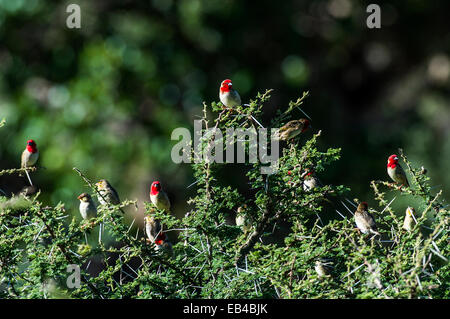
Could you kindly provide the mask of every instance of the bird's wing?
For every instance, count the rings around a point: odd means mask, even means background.
[[[111,186],[111,191],[113,194],[116,199],[117,197],[117,199],[120,204],[120,199],[118,194],[116,190],[112,187]]]
[[[281,135],[281,133],[286,131],[288,129],[287,125],[282,126],[280,129],[279,127],[279,132]]]
[[[170,205],[171,207],[170,201],[166,192],[163,193],[163,194],[165,205],[167,208],[167,210],[170,210]]]
[[[28,152],[26,149],[22,152],[21,159],[21,166],[22,168],[27,166],[27,162]]]
[[[365,219],[370,227],[371,229],[376,230],[377,228],[374,217],[373,216],[373,215],[368,212],[365,212]]]
[[[405,172],[403,168],[398,163],[397,168],[398,174],[401,175],[404,180],[405,184],[409,187],[409,183]]]

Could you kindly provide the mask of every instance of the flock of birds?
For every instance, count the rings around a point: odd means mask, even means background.
[[[172,249],[172,245],[162,228],[159,220],[152,217],[147,214],[144,219],[145,224],[144,228],[149,241],[155,244],[155,249]],[[369,233],[380,235],[377,229],[374,217],[368,210],[368,204],[365,202],[360,202],[354,215],[354,219],[357,227],[363,234]],[[241,105],[241,99],[238,92],[232,86],[232,80],[226,79],[221,83],[219,91],[219,97],[224,107],[231,110],[236,107]],[[285,141],[290,140],[311,127],[309,119],[291,120],[279,129],[279,139]],[[95,184],[98,195],[98,199],[101,205],[111,204],[116,205],[120,204],[120,200],[117,192],[107,180],[103,179]],[[156,208],[168,212],[170,211],[170,202],[166,192],[162,188],[160,181],[155,181],[151,184],[150,195],[150,200]],[[405,172],[398,162],[400,160],[396,154],[389,156],[387,163],[387,172],[389,176],[395,183],[410,187]],[[78,196],[80,202],[79,209],[81,216],[85,220],[97,217],[97,208],[91,196],[87,193],[83,193]],[[39,157],[39,152],[36,144],[34,140],[30,139],[27,143],[26,147],[22,154],[21,163],[21,168],[29,168],[36,164]],[[309,191],[314,188],[320,186],[320,182],[313,172],[308,172],[304,177],[303,187],[305,191]],[[245,217],[245,207],[243,206],[238,208],[236,219],[236,225],[245,228],[249,227],[249,224]],[[411,230],[413,223],[414,208],[408,206],[403,227],[405,230]],[[25,171],[32,186],[27,170]],[[316,268],[321,266],[316,264]]]
[[[145,224],[144,228],[149,241],[155,244],[156,250],[163,249],[172,250],[172,245],[162,228],[159,220],[152,217],[147,214],[144,219]],[[96,187],[98,200],[101,205],[106,205],[110,204],[115,205],[120,205],[120,199],[118,194],[114,187],[105,179],[102,179],[95,184]],[[150,199],[154,206],[158,209],[170,212],[170,202],[167,193],[163,190],[160,181],[155,181],[151,184],[150,195]],[[79,209],[82,219],[87,220],[97,217],[97,207],[91,195],[85,192],[76,197],[80,200]],[[35,140],[29,139],[27,143],[26,147],[21,156],[21,168],[28,168],[35,165],[39,157],[39,152]],[[27,170],[25,172],[32,186],[31,178],[30,180]]]
[[[369,213],[367,202],[360,202],[354,215],[355,222],[359,230],[363,233],[372,233],[380,236],[373,215]],[[279,129],[279,139],[285,141],[290,140],[311,127],[309,119],[301,118],[302,119],[290,121]],[[241,105],[241,99],[239,93],[233,88],[231,79],[227,79],[221,82],[219,93],[220,101],[228,108],[233,108]],[[394,154],[388,157],[387,166],[387,172],[390,178],[396,183],[409,187],[409,184],[405,172],[399,163],[399,157]],[[321,184],[313,172],[308,172],[304,176],[303,188],[307,192]],[[411,230],[413,220],[414,208],[408,206],[403,227],[404,229]],[[244,219],[238,210],[238,214],[237,225],[245,225]]]

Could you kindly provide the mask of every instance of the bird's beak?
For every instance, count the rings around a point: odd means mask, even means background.
[[[80,195],[76,198],[80,200],[81,200],[82,196]]]

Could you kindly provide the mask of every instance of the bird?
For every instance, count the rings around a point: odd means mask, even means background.
[[[309,172],[305,174],[303,178],[304,178],[303,185],[303,190],[306,192],[308,192],[317,187],[319,187],[323,186],[319,179],[318,179],[312,171],[309,171]]]
[[[95,204],[91,196],[87,193],[82,193],[77,197],[80,201],[79,210],[82,217],[85,220],[89,219],[94,218],[97,216],[97,209]]]
[[[39,157],[39,151],[35,142],[33,139],[27,140],[27,144],[25,149],[22,153],[21,160],[21,168],[24,168],[33,166],[37,161]]]
[[[236,216],[235,220],[236,226],[237,226],[241,227],[244,232],[245,233],[246,233],[252,228],[251,223],[248,217],[246,212],[247,210],[247,205],[245,204],[241,205],[243,206],[238,207]]]
[[[168,211],[170,211],[170,207],[171,205],[168,196],[164,190],[162,190],[161,183],[158,181],[154,181],[151,185],[150,196],[151,202],[155,205],[157,209]]]
[[[411,231],[413,227],[414,223],[414,219],[413,215],[415,214],[415,210],[413,207],[409,207],[406,209],[404,222],[402,228],[408,231]]]
[[[241,99],[239,94],[232,86],[232,82],[230,79],[226,79],[221,83],[219,91],[219,96],[220,100],[224,106],[230,109],[232,109],[236,107],[241,105]]]
[[[152,217],[153,216],[146,215],[144,218],[144,226],[145,232],[150,242],[154,243],[155,242],[157,237],[161,232],[162,230],[161,225],[159,220]]]
[[[163,230],[161,224],[159,220],[152,217],[153,216],[146,215],[144,218],[144,222],[145,232],[150,242],[155,244],[155,250],[162,250],[167,251],[171,253],[172,251],[172,245],[167,236]]]
[[[302,118],[298,120],[292,120],[287,123],[280,128],[279,131],[279,140],[286,141],[291,139],[304,132],[309,128],[311,127],[310,121],[308,119]]]
[[[19,194],[27,198],[29,198],[31,196],[36,194],[39,190],[36,186],[24,186],[20,192]]]
[[[328,271],[323,262],[319,260],[316,260],[315,262],[315,266],[314,268],[319,278],[320,277],[324,277],[328,275]]]
[[[173,248],[172,244],[168,239],[166,234],[164,233],[162,233],[160,237],[156,239],[155,244],[155,249],[158,251],[166,252],[170,255],[174,254],[173,253]]]
[[[117,192],[106,179],[101,179],[100,181],[96,183],[97,189],[100,194],[98,195],[98,199],[101,205],[105,205],[108,203],[115,205],[120,204],[120,200]]]
[[[428,170],[423,166],[421,166],[420,174],[424,175],[427,174]]]
[[[395,182],[402,185],[409,187],[409,184],[405,172],[398,162],[398,156],[394,154],[390,156],[389,157],[387,163],[387,172],[391,179]]]
[[[380,234],[377,230],[377,228],[373,215],[368,212],[368,206],[367,202],[361,202],[358,206],[354,216],[355,221],[358,228],[363,234],[370,233],[377,234],[375,235],[380,235]]]

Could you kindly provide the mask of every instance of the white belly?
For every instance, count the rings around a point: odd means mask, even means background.
[[[366,224],[366,223],[359,219],[360,218],[355,218],[355,222],[359,230],[364,234],[366,234],[369,230],[369,229]]]
[[[96,217],[96,208],[91,205],[87,202],[80,202],[80,208],[79,206],[80,213],[83,219],[87,219],[91,218]]]
[[[29,167],[35,165],[39,157],[39,151],[33,153],[26,151],[28,152],[26,156],[26,166]]]

